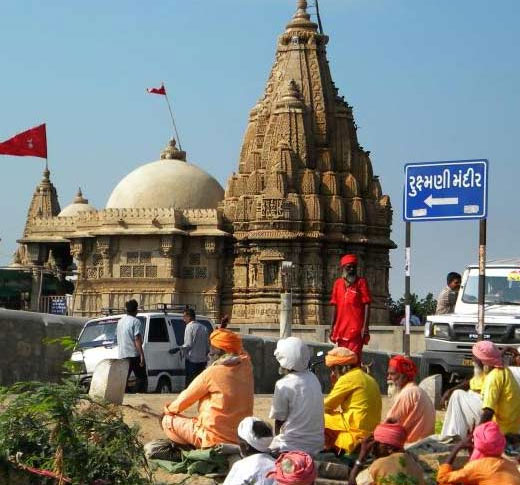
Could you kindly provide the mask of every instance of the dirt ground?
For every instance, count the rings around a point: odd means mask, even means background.
[[[126,394],[122,409],[125,422],[130,425],[137,424],[140,429],[140,436],[143,444],[149,441],[155,440],[164,437],[157,415],[161,414],[163,406],[177,398],[174,394],[169,395],[165,394]],[[156,481],[166,484],[207,485],[212,485],[216,482],[210,478],[202,477],[189,477],[183,474],[173,475],[161,470],[156,470],[155,475]],[[272,399],[272,395],[255,395],[254,411],[254,415],[274,424],[268,419],[269,411]],[[385,396],[383,399],[383,416],[389,408],[388,400]],[[184,414],[196,416],[196,408],[192,407]]]

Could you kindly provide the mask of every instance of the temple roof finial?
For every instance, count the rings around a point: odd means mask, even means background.
[[[78,204],[87,204],[88,202],[88,200],[83,197],[82,191],[80,187],[79,186],[77,194],[73,201],[73,203]]]
[[[167,146],[161,153],[161,160],[177,160],[186,161],[186,152],[177,148],[177,143],[175,138],[171,138]]]
[[[292,29],[317,30],[317,25],[310,20],[310,15],[307,11],[308,4],[306,0],[298,0],[297,6],[297,10],[291,21],[287,26],[287,29]]]

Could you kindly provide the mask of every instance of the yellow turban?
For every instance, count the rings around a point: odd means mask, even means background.
[[[354,365],[358,363],[358,355],[349,349],[341,347],[337,347],[328,352],[325,360],[326,366],[329,367],[349,365]]]
[[[212,332],[210,336],[210,342],[212,346],[231,354],[240,354],[242,351],[242,341],[240,336],[230,330],[226,329],[217,329]]]

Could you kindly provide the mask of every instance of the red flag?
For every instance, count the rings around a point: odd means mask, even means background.
[[[46,124],[42,124],[42,125],[32,128],[13,137],[0,144],[0,155],[27,156],[31,156],[43,158],[47,158]]]
[[[166,95],[166,89],[164,85],[162,83],[160,88],[147,88],[147,92],[151,94]]]

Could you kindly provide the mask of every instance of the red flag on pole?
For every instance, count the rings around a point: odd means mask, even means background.
[[[13,137],[1,143],[0,144],[0,155],[27,156],[31,156],[43,158],[47,158],[46,124],[42,124],[42,125],[32,128]]]
[[[160,88],[147,88],[147,92],[151,94],[155,94],[162,95],[166,96],[166,89],[164,85],[165,84],[161,84]]]

